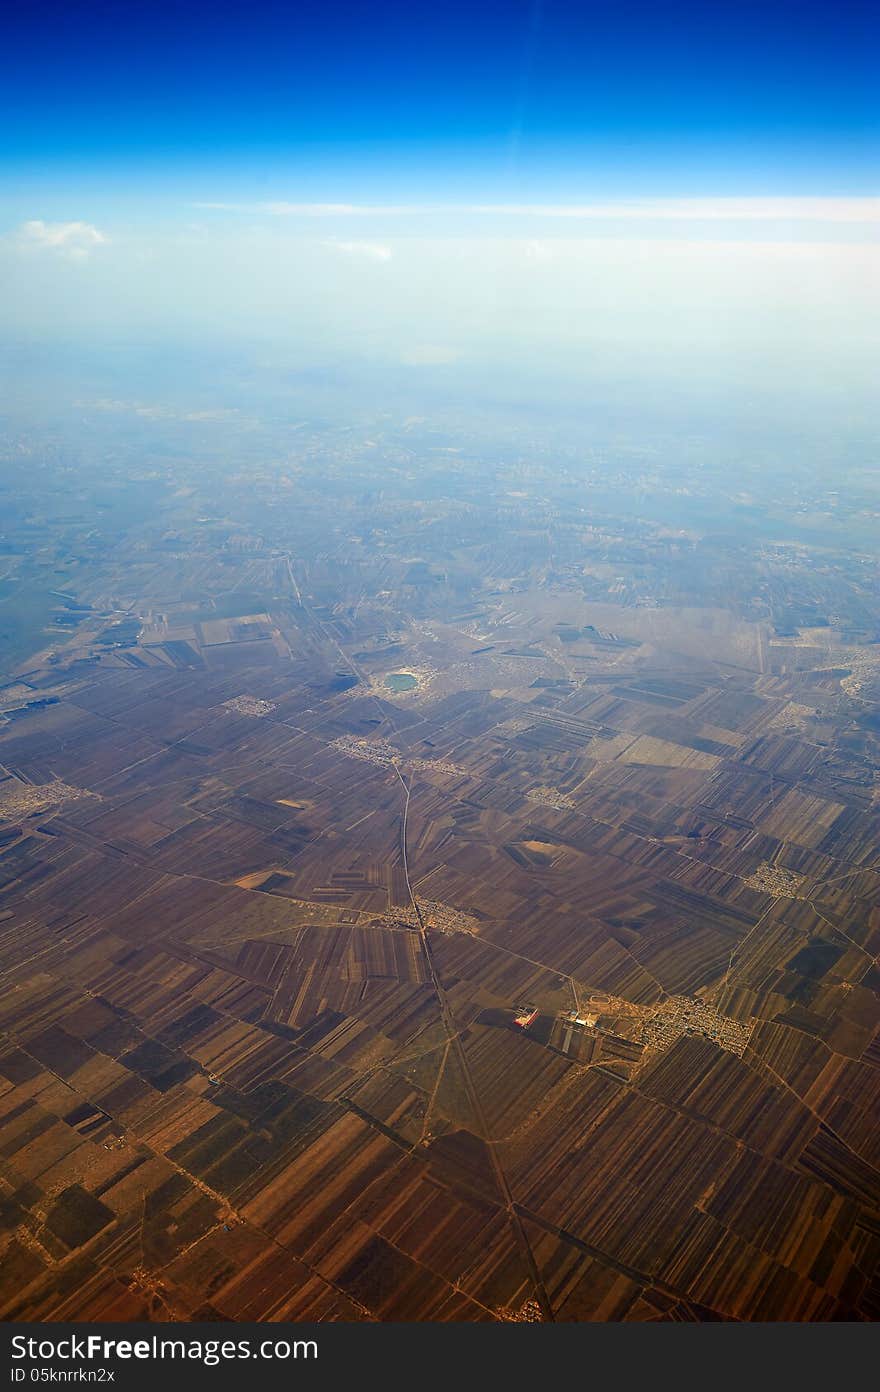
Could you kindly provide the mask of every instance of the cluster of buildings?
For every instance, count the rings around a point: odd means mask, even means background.
[[[269,701],[243,694],[224,703],[225,708],[230,712],[259,718],[267,716],[276,709],[276,703]]]
[[[698,998],[678,996],[665,1000],[644,1027],[643,1041],[647,1047],[665,1050],[683,1035],[698,1035],[709,1039],[723,1049],[741,1057],[747,1047],[751,1031],[751,1023],[743,1023],[720,1014],[714,1005]]]

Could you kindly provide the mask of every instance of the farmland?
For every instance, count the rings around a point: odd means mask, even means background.
[[[0,692],[0,1313],[6,1320],[868,1320],[880,1314],[880,1099],[877,557],[827,545],[814,564],[804,543],[725,542],[627,514],[627,479],[614,509],[553,491],[551,470],[519,460],[473,476],[405,428],[388,429],[376,464],[374,422],[362,438],[301,434],[294,462],[273,470],[229,465],[219,484],[198,461],[168,466],[167,491],[119,536],[45,520],[43,561],[85,617],[70,628],[37,626],[24,659],[19,637]],[[795,641],[781,619],[811,596]]]

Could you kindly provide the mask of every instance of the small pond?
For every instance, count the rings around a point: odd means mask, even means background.
[[[409,673],[394,673],[387,676],[384,683],[392,692],[401,692],[413,689],[418,686],[418,681],[416,677]]]

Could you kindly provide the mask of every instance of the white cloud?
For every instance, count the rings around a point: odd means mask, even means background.
[[[779,221],[871,224],[880,222],[880,197],[714,197],[709,198],[640,199],[617,202],[546,204],[420,204],[382,205],[343,203],[305,203],[281,201],[252,203],[202,202],[190,205],[198,208],[286,216],[320,217],[347,216],[364,217],[454,213],[490,216],[619,221]]]
[[[257,205],[256,210],[268,213],[275,216],[294,216],[298,215],[314,217],[341,215],[354,215],[382,211],[384,210],[343,203],[295,203],[283,202],[268,202]]]
[[[110,240],[94,225],[80,221],[49,223],[39,220],[29,220],[19,228],[19,240],[26,246],[52,252],[72,260],[83,260],[98,246],[105,244]]]
[[[530,240],[525,243],[525,254],[528,259],[534,262],[543,263],[547,263],[553,259],[553,251],[551,246],[546,242],[538,240]]]
[[[469,211],[482,214],[604,220],[759,221],[791,221],[867,223],[880,222],[880,198],[815,198],[801,197],[779,198],[721,198],[646,200],[614,203],[576,204],[522,204],[474,205]]]
[[[346,255],[378,262],[387,262],[391,260],[393,254],[391,248],[385,245],[375,243],[356,241],[339,241],[333,240],[324,243],[324,245],[331,247]]]
[[[310,203],[279,201],[270,201],[251,203],[219,202],[193,202],[189,206],[206,210],[270,214],[274,216],[300,216],[309,217],[398,215],[410,213],[420,213],[433,210],[426,205],[373,205],[342,203]]]

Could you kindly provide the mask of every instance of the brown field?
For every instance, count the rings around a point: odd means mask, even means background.
[[[592,607],[588,632],[574,603],[525,592],[497,602],[489,640],[443,623],[392,644],[317,602],[224,619],[168,618],[73,675],[59,700],[0,726],[0,1314],[4,1319],[499,1320],[534,1306],[545,1320],[821,1320],[876,1318],[880,1296],[880,1054],[877,814],[844,746],[784,723],[787,711],[815,711],[828,678],[752,624],[712,610]],[[373,672],[427,671],[423,692],[399,702],[370,693]]]

